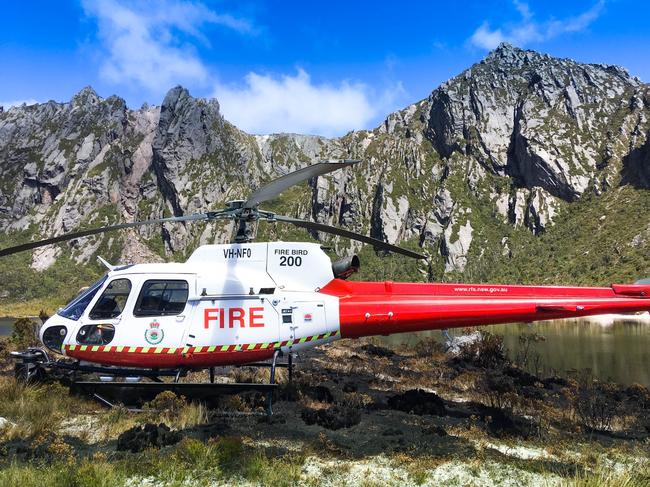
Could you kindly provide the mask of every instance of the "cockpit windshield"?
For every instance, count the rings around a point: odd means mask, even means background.
[[[89,304],[97,292],[106,280],[108,276],[105,274],[104,276],[78,295],[68,304],[56,313],[59,315],[72,320],[78,320],[82,315]]]

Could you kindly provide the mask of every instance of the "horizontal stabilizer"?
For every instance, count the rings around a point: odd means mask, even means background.
[[[612,288],[615,294],[620,295],[640,297],[646,297],[650,296],[650,283],[641,283],[640,281],[633,285],[625,285],[613,284]]]

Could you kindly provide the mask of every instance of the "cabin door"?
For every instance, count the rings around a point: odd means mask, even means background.
[[[193,279],[186,279],[182,276],[169,276],[159,275],[154,279],[148,279],[143,281],[132,311],[133,317],[129,319],[129,326],[133,332],[137,333],[139,342],[145,347],[155,347],[159,349],[184,347],[183,341],[186,330],[191,318],[192,306],[187,303],[189,291],[194,286]]]

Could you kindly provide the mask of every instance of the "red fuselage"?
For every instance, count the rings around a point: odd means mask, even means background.
[[[578,287],[466,284],[440,284],[346,281],[335,279],[320,291],[340,298],[340,328],[342,338],[347,338],[459,327],[579,317],[599,314],[650,311],[650,285],[613,285],[609,287]]]

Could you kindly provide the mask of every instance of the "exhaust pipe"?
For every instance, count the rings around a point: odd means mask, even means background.
[[[360,258],[356,255],[352,255],[339,260],[332,263],[332,267],[333,273],[336,278],[342,279],[346,279],[354,273],[358,272],[360,268]]]

